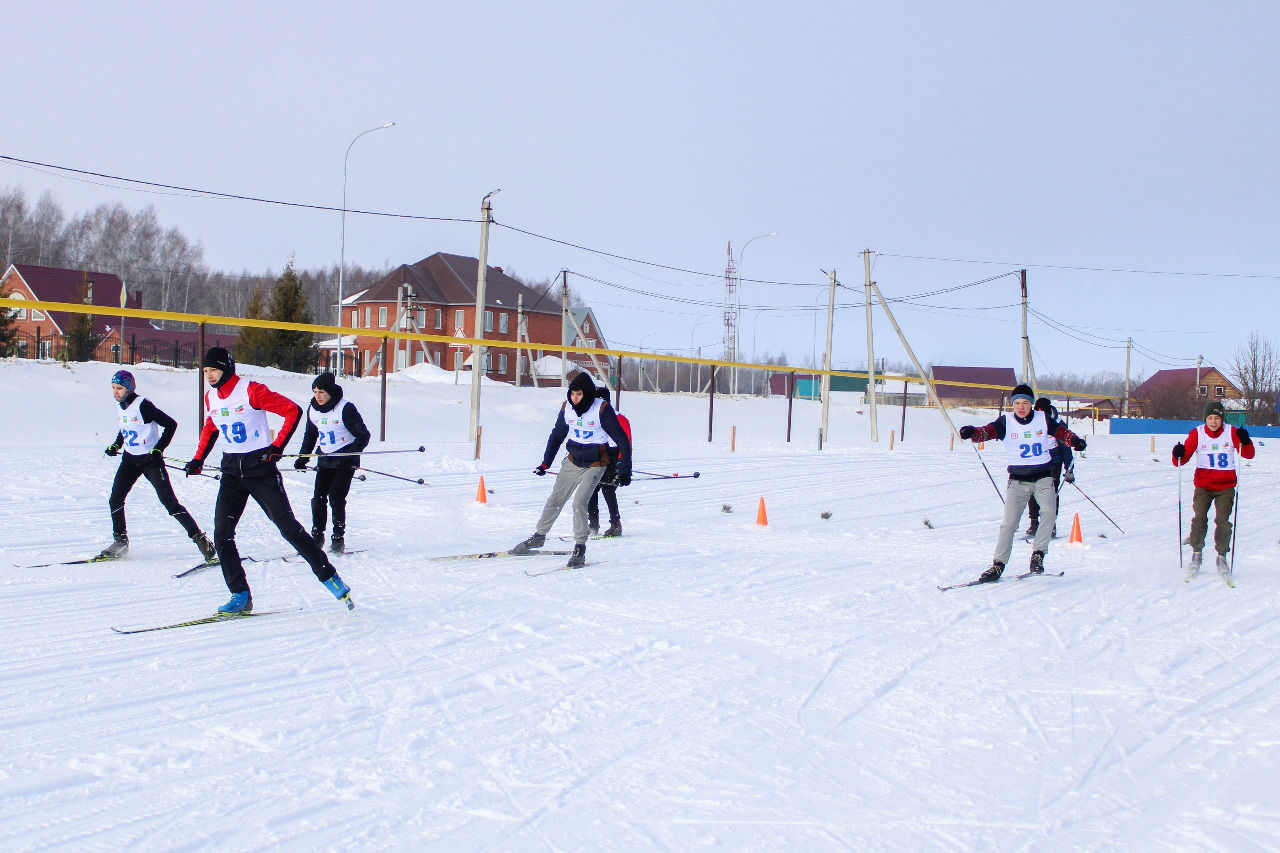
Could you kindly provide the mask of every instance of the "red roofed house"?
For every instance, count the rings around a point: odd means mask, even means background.
[[[403,318],[398,331],[472,338],[474,331],[478,259],[438,252],[414,264],[404,264],[367,289],[343,298],[341,325],[353,332],[342,338],[343,371],[355,375],[379,375],[382,371],[379,356],[383,340],[380,331],[392,331],[399,313]],[[496,267],[490,267],[486,276],[484,338],[492,340],[515,341],[522,317],[526,325],[528,342],[552,345],[578,340],[578,334],[563,330],[559,296],[531,289]],[[469,369],[470,347],[455,347],[446,343],[400,342],[389,340],[387,360],[392,371],[428,361],[446,370]],[[486,349],[486,376],[499,381],[515,382],[518,367],[522,383],[534,384],[525,354],[508,349]],[[592,325],[590,330],[584,327],[581,346],[608,348],[592,315],[578,312],[575,317]],[[337,340],[331,339],[319,345],[331,368],[336,365]],[[533,350],[532,360],[542,357],[543,350]],[[587,360],[585,356],[570,355],[571,361]]]
[[[1213,400],[1223,401],[1229,410],[1232,406],[1228,401],[1243,399],[1243,394],[1217,369],[1211,366],[1159,370],[1130,392],[1129,416],[1163,418],[1200,418],[1207,403]]]
[[[940,400],[944,406],[1001,406],[1011,390],[1019,383],[1015,371],[1011,368],[947,366],[933,366],[931,370],[931,377]],[[940,384],[942,380],[995,387],[990,388],[970,387],[963,385]]]
[[[129,363],[143,361],[186,366],[198,365],[198,332],[159,328],[147,320],[123,318],[110,312],[114,308],[142,309],[141,291],[128,294],[126,304],[120,305],[126,293],[123,281],[114,274],[12,263],[0,279],[0,291],[15,299],[70,303],[88,303],[104,307],[102,312],[93,314],[92,333],[99,342],[93,354],[93,360]],[[64,356],[65,338],[77,314],[63,311],[46,311],[10,308],[16,316],[17,356],[31,358],[59,358]],[[206,345],[233,345],[234,337],[224,343],[214,336],[206,335]]]

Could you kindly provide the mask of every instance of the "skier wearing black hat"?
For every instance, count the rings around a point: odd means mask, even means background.
[[[562,403],[547,443],[542,462],[533,472],[540,476],[545,475],[561,445],[568,438],[566,447],[568,451],[533,535],[511,549],[514,554],[526,553],[543,545],[547,534],[567,501],[573,496],[573,512],[575,545],[567,566],[571,568],[585,565],[585,546],[589,533],[587,505],[609,462],[608,445],[611,439],[618,449],[618,486],[628,486],[631,480],[631,451],[630,442],[612,407],[597,396],[595,383],[585,372],[581,372],[570,382],[566,402]]]
[[[353,607],[347,587],[323,552],[294,517],[276,464],[300,419],[301,409],[289,399],[262,384],[237,377],[233,360],[227,349],[211,347],[203,359],[204,380],[211,386],[204,396],[206,416],[195,455],[185,466],[188,476],[200,473],[206,458],[220,436],[227,448],[222,457],[220,486],[215,509],[214,541],[231,599],[217,610],[228,615],[252,611],[252,598],[235,540],[236,527],[251,496],[286,539],[308,563],[315,575],[335,597]],[[273,441],[266,413],[282,417],[284,422]]]
[[[119,430],[113,442],[104,451],[109,456],[122,455],[109,498],[109,504],[113,528],[113,543],[101,552],[97,559],[105,560],[123,557],[129,549],[124,507],[127,496],[139,478],[144,477],[150,482],[164,508],[181,526],[198,548],[206,562],[213,563],[217,560],[215,549],[188,511],[177,499],[165,467],[163,453],[172,440],[177,425],[174,419],[156,407],[150,400],[137,394],[135,377],[128,370],[118,370],[111,378],[111,390],[119,406]]]
[[[1052,477],[1055,494],[1060,493],[1062,480],[1074,482],[1073,454],[1069,445],[1057,441],[1054,448],[1049,452],[1052,463]],[[1040,507],[1033,493],[1028,502],[1029,525],[1025,533],[1026,537],[1035,537],[1039,527]],[[1035,401],[1034,408],[1044,412],[1054,419],[1058,419],[1059,412],[1047,397],[1041,397]],[[1056,524],[1051,532],[1051,537],[1057,537]]]
[[[991,582],[999,579],[1011,555],[1013,539],[1031,495],[1035,496],[1041,508],[1041,521],[1034,539],[1029,571],[1034,574],[1044,573],[1044,563],[1057,513],[1057,495],[1053,484],[1051,451],[1057,443],[1063,443],[1078,451],[1086,450],[1086,442],[1045,411],[1034,409],[1034,392],[1027,384],[1019,384],[1011,393],[1012,411],[981,427],[964,426],[958,431],[962,439],[978,442],[998,440],[1003,442],[1007,456],[1009,479],[1006,489],[1004,519],[999,532],[993,563],[980,577],[981,582]]]
[[[1205,424],[1192,429],[1185,440],[1172,448],[1172,463],[1178,467],[1194,460],[1195,464],[1193,503],[1193,517],[1187,542],[1193,549],[1189,577],[1199,573],[1208,526],[1208,511],[1211,504],[1215,509],[1215,549],[1218,554],[1216,566],[1222,577],[1230,579],[1231,568],[1226,556],[1231,548],[1232,528],[1231,517],[1237,486],[1236,464],[1237,456],[1247,459],[1253,459],[1256,451],[1246,428],[1225,424],[1225,408],[1220,401],[1212,401],[1205,408]]]
[[[344,551],[346,523],[346,501],[354,474],[360,463],[359,453],[367,447],[372,437],[355,405],[344,398],[342,388],[336,384],[334,373],[326,372],[317,376],[312,383],[313,397],[306,410],[307,422],[299,455],[294,464],[296,469],[305,471],[310,453],[316,449],[316,478],[311,502],[312,522],[311,536],[317,545],[323,546],[328,506],[332,507],[333,525],[330,551],[340,553]],[[344,455],[335,457],[328,455],[340,452]]]

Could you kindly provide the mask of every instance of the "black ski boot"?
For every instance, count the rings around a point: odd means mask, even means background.
[[[602,535],[602,538],[607,538],[620,537],[622,534],[622,529],[620,519],[610,519],[610,525]]]
[[[1044,560],[1045,554],[1041,551],[1035,551],[1032,555],[1028,571],[1032,574],[1044,574]]]
[[[522,555],[527,554],[536,549],[541,547],[545,542],[545,536],[539,533],[535,533],[527,539],[510,548],[510,552],[515,555]]]
[[[994,561],[992,565],[979,576],[979,581],[983,583],[998,581],[1003,573],[1005,566],[1004,562]]]
[[[323,549],[325,538],[325,533],[323,529],[317,529],[313,528],[310,535],[314,543]]]
[[[1032,518],[1028,527],[1024,535],[1027,537],[1034,537],[1038,530],[1038,525],[1039,523],[1038,518]]]
[[[205,534],[201,533],[191,539],[198,548],[202,556],[207,564],[215,564],[219,562],[215,547],[213,545]]]
[[[345,550],[345,543],[344,536],[335,533],[330,540],[330,553],[337,554],[342,554]]]
[[[128,553],[129,547],[128,538],[126,534],[113,534],[114,541],[98,555],[97,559],[104,560],[116,559],[122,557]]]
[[[566,568],[576,568],[585,565],[585,558],[586,548],[585,544],[575,544],[573,551],[566,564]]]
[[[593,513],[589,508],[588,515],[588,520],[589,534],[594,535],[598,534],[600,530],[600,525],[598,511]]]

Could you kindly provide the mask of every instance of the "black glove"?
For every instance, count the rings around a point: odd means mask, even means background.
[[[261,461],[268,464],[272,464],[279,460],[283,457],[283,449],[275,445],[272,445],[262,451]]]
[[[1075,483],[1074,465],[1065,469],[1063,473],[1063,479],[1068,483]]]
[[[1236,433],[1242,446],[1250,445],[1251,440],[1247,429],[1241,427],[1236,429]]]
[[[1082,451],[1086,450],[1087,445],[1085,440],[1078,436],[1074,436],[1071,440],[1070,444],[1073,450],[1082,452]]]
[[[548,468],[545,464],[541,464],[533,470],[534,475],[543,476],[547,473]]]
[[[962,440],[970,440],[976,431],[975,427],[966,424],[959,429],[959,434]]]
[[[122,443],[118,440],[107,447],[104,451],[106,455],[113,457],[119,453],[122,447]]]
[[[629,486],[632,481],[632,476],[630,470],[618,473],[618,482],[619,486]]]
[[[1172,449],[1172,458],[1176,463],[1185,457],[1186,453],[1184,445],[1181,443],[1176,443]]]
[[[197,458],[189,461],[185,464],[184,469],[186,476],[200,475],[204,465],[203,460]]]
[[[308,463],[307,457],[301,456],[294,461],[294,468],[299,471],[306,470]]]

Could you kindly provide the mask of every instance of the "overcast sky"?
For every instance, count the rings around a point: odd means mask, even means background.
[[[615,347],[720,354],[727,242],[742,252],[741,355],[785,353],[795,363],[821,353],[824,270],[838,271],[840,305],[862,304],[863,248],[875,251],[873,276],[890,299],[1016,274],[895,307],[897,317],[920,359],[940,364],[1020,365],[1017,269],[1027,267],[1031,306],[1060,327],[1033,318],[1030,331],[1039,371],[1123,371],[1126,336],[1157,357],[1135,353],[1134,372],[1227,361],[1250,330],[1271,335],[1278,303],[1276,58],[1280,3],[1140,3],[664,2],[644,3],[348,3],[96,4],[52,2],[6,12],[4,155],[149,181],[263,198],[341,207],[344,152],[358,133],[393,120],[397,126],[362,137],[350,150],[347,208],[475,221],[484,195],[496,188],[489,263],[538,281],[567,268]],[[163,192],[0,162],[0,186],[24,188],[32,202],[47,188],[71,215],[105,201],[156,208],[162,223],[201,241],[210,267],[237,271],[338,263],[340,214]],[[478,224],[347,216],[346,259],[366,266],[414,262],[436,251],[478,256]],[[860,307],[838,311],[834,362],[850,367],[866,361],[865,317]],[[877,313],[876,356],[904,358],[889,322]],[[656,264],[621,260],[564,243]]]

